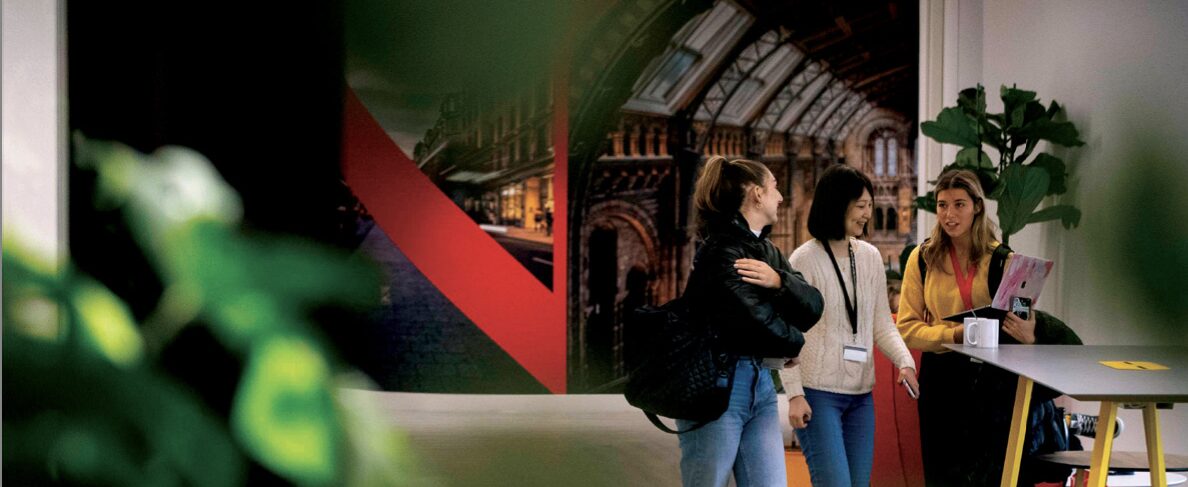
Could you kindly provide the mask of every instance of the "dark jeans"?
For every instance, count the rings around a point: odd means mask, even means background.
[[[953,486],[996,486],[1000,485],[1015,397],[1018,376],[993,366],[969,362],[969,358],[956,353],[924,353],[921,362],[920,378],[921,392],[918,405],[921,433],[921,443],[926,485],[942,487]],[[1061,413],[1050,399],[1058,394],[1037,384],[1033,390],[1029,411],[1019,485],[1030,485],[1042,481],[1057,481],[1068,476],[1068,470],[1032,460],[1033,455],[1080,448],[1079,442],[1064,435]]]
[[[926,352],[922,355],[920,374],[920,394],[918,405],[921,435],[921,445],[926,485],[930,487],[970,487],[999,485],[1006,446],[1006,428],[999,431],[994,418],[980,417],[989,411],[982,404],[983,395],[977,390],[975,376],[981,372],[981,367],[971,363],[968,357],[955,353],[936,353]]]

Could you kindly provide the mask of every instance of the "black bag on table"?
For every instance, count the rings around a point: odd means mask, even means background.
[[[689,310],[682,297],[658,307],[644,306],[633,311],[627,324],[640,339],[636,342],[639,349],[628,356],[628,376],[625,388],[625,397],[630,404],[643,410],[650,421],[664,432],[678,434],[698,429],[721,416],[728,406],[737,356],[716,351],[716,335],[708,324],[690,317]],[[657,416],[696,421],[701,423],[682,431],[676,431],[664,425]]]

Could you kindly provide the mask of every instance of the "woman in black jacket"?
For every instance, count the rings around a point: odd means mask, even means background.
[[[717,420],[680,436],[682,481],[685,486],[724,486],[732,470],[739,487],[787,485],[776,392],[769,372],[761,366],[764,358],[781,358],[780,365],[797,357],[804,342],[802,333],[818,321],[824,304],[820,293],[803,279],[766,237],[777,220],[777,207],[783,199],[769,170],[760,163],[747,160],[729,160],[715,156],[708,160],[698,178],[693,195],[701,246],[696,255],[685,295],[689,299],[691,315],[707,321],[716,332],[721,352],[737,357],[729,406]],[[692,428],[697,422],[677,420],[681,430]]]

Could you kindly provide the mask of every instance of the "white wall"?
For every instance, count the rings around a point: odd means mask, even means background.
[[[0,28],[3,68],[0,78],[0,110],[2,114],[0,157],[3,167],[3,230],[5,238],[19,236],[23,244],[47,259],[57,261],[65,250],[64,197],[64,159],[64,107],[62,103],[62,57],[58,54],[64,48],[59,35],[59,2],[40,0],[3,0]]]
[[[1188,345],[1188,333],[1163,333],[1138,325],[1153,317],[1144,314],[1142,303],[1118,291],[1119,282],[1099,270],[1104,266],[1094,258],[1093,246],[1111,232],[1110,199],[1101,196],[1117,190],[1119,176],[1134,166],[1133,134],[1150,133],[1170,146],[1172,155],[1188,152],[1188,2],[1088,0],[1044,1],[995,0],[991,2],[945,0],[945,22],[957,26],[955,42],[946,28],[946,51],[966,52],[957,60],[958,66],[945,66],[945,105],[953,105],[956,96],[948,96],[950,78],[965,88],[978,79],[986,86],[992,112],[1002,109],[996,93],[1002,84],[1016,84],[1021,88],[1036,91],[1044,103],[1054,98],[1067,108],[1068,119],[1076,123],[1086,146],[1060,153],[1071,165],[1074,189],[1065,200],[1083,209],[1082,226],[1069,232],[1056,223],[1032,225],[1010,239],[1014,250],[1057,260],[1056,277],[1046,286],[1040,306],[1065,319],[1088,344]],[[1165,451],[1188,454],[1188,403],[1160,413]],[[1141,415],[1136,411],[1122,411],[1128,429],[1115,443],[1115,450],[1145,450]],[[1097,413],[1098,403],[1067,402],[1075,411]],[[970,16],[981,17],[980,25],[971,25]],[[1188,169],[1173,177],[1188,178]],[[1166,222],[1170,225],[1182,225],[1186,222]]]

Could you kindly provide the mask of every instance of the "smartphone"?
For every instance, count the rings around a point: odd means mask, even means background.
[[[1018,316],[1024,320],[1028,320],[1030,316],[1032,304],[1031,298],[1026,297],[1014,296],[1011,300],[1011,312]]]
[[[901,385],[903,385],[907,392],[910,398],[914,399],[918,399],[918,393],[913,389],[908,381],[905,380],[901,381]]]

